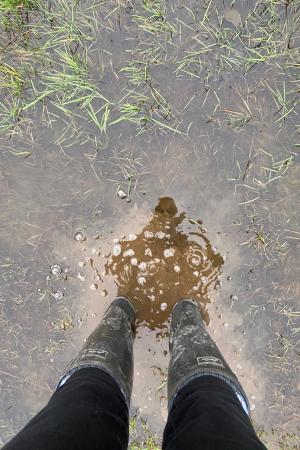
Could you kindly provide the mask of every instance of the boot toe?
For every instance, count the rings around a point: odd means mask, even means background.
[[[172,313],[172,320],[177,320],[175,319],[183,314],[187,314],[188,315],[192,313],[198,314],[199,310],[197,302],[191,299],[183,299],[179,301],[178,301],[173,308]]]
[[[129,299],[125,297],[118,297],[111,303],[110,307],[117,306],[123,310],[127,315],[132,326],[134,326],[136,317],[136,312],[134,307]]]

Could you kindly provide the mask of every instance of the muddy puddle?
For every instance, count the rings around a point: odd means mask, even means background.
[[[93,83],[100,89],[93,106],[99,117],[98,124],[90,110],[70,98],[60,97],[59,103],[53,90],[32,110],[28,107],[11,131],[1,135],[0,186],[0,444],[5,443],[46,403],[69,360],[78,352],[84,340],[97,324],[112,300],[118,295],[128,296],[137,309],[138,330],[135,342],[135,371],[131,416],[144,421],[159,446],[167,414],[166,379],[169,356],[168,347],[169,316],[176,301],[188,297],[197,300],[207,327],[248,394],[255,426],[271,450],[295,448],[298,423],[297,345],[299,337],[299,131],[295,68],[298,28],[293,21],[300,11],[287,12],[292,30],[290,56],[285,65],[269,53],[282,48],[271,32],[275,12],[261,2],[206,2],[203,8],[189,1],[186,5],[153,2],[167,21],[145,22],[149,10],[134,2],[97,5],[88,1],[73,15],[82,27],[78,47],[88,65],[89,94]],[[41,89],[38,81],[26,93],[30,98]],[[278,28],[285,23],[285,6],[277,4],[275,8],[282,8]],[[253,50],[261,53],[267,40],[271,46],[253,62]],[[58,13],[65,2],[52,2]],[[269,39],[257,43],[265,29]],[[12,66],[16,53],[6,62]],[[52,28],[44,17],[43,26]],[[65,13],[61,23],[72,15]],[[103,97],[110,102],[103,107]],[[52,51],[53,58],[62,53]],[[86,41],[84,52],[79,46]]]
[[[131,234],[126,238],[116,239],[111,256],[106,265],[106,273],[113,276],[117,285],[117,293],[121,296],[128,296],[136,308],[137,314],[137,325],[159,330],[168,329],[167,322],[173,307],[180,299],[187,298],[197,299],[202,305],[203,318],[209,323],[209,318],[205,305],[209,300],[209,288],[218,286],[220,269],[224,261],[221,256],[204,235],[205,231],[199,223],[188,219],[184,213],[179,214],[173,199],[165,197],[160,199],[153,217],[147,226],[137,235]],[[190,230],[188,236],[184,231],[184,220],[188,228],[194,225],[194,231]]]

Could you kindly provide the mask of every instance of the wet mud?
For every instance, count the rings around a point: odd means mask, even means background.
[[[197,300],[208,330],[241,382],[249,398],[254,425],[271,450],[298,448],[292,439],[299,431],[298,415],[299,267],[299,102],[295,101],[298,21],[291,33],[290,58],[283,67],[267,52],[288,47],[269,32],[286,20],[290,27],[297,15],[288,12],[289,6],[279,2],[205,2],[201,5],[164,2],[163,12],[174,28],[158,36],[143,30],[144,4],[116,2],[96,4],[87,0],[78,12],[89,16],[87,38],[89,77],[110,101],[110,121],[116,120],[129,105],[140,108],[139,115],[107,127],[102,132],[76,103],[70,103],[67,116],[60,102],[56,108],[54,94],[37,103],[35,110],[24,112],[24,121],[0,138],[0,402],[0,445],[4,444],[46,404],[65,368],[98,323],[106,309],[117,295],[128,295],[137,309],[138,329],[134,347],[135,364],[131,416],[144,420],[159,446],[167,415],[166,386],[169,357],[168,340],[169,318],[173,306],[179,298],[188,297]],[[151,84],[127,74],[138,73],[145,54],[151,57]],[[252,65],[247,62],[254,52],[262,52],[266,41],[272,46]],[[253,42],[247,35],[258,23],[260,28]],[[103,113],[101,99],[97,97],[95,111]],[[276,7],[282,9],[279,21],[274,21]],[[268,39],[256,41],[266,28]],[[250,44],[251,53],[242,54]],[[240,35],[244,40],[236,45]]]

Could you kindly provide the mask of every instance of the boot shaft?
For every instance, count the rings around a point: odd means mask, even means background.
[[[129,406],[133,380],[133,348],[135,317],[135,311],[129,300],[120,297],[113,301],[103,317],[99,325],[87,339],[86,342],[76,357],[72,360],[58,386],[62,386],[71,375],[78,370],[89,367],[97,368],[106,372],[112,376],[119,386],[125,398],[127,405]]]
[[[171,357],[169,366],[168,385],[168,400],[170,409],[175,397],[180,390],[193,379],[202,376],[207,375],[214,376],[223,380],[233,388],[247,413],[249,412],[249,407],[247,397],[237,378],[223,357],[217,346],[206,330],[199,311],[198,306],[194,301],[186,299],[176,304],[173,310],[170,334],[170,353]]]

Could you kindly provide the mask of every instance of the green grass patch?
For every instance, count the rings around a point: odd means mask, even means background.
[[[153,436],[148,427],[147,423],[143,420],[141,418],[137,419],[137,417],[131,417],[129,427],[130,434],[131,440],[130,438],[129,450],[160,450],[161,448],[157,443],[157,439]],[[138,426],[138,422],[140,426],[140,431],[137,430]]]
[[[7,13],[15,12],[20,11],[23,9],[28,9],[28,10],[36,8],[39,6],[39,0],[1,0],[0,5],[0,11]]]

